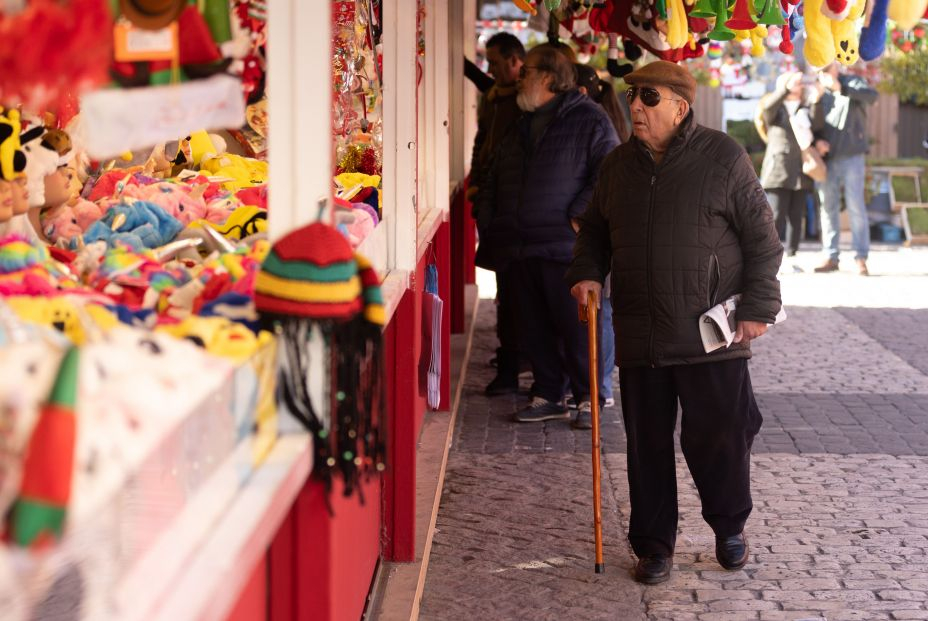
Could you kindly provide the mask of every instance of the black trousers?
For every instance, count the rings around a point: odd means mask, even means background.
[[[519,311],[517,315],[523,350],[531,362],[534,377],[533,394],[547,400],[559,402],[564,398],[565,388],[563,379],[566,375],[577,402],[590,399],[587,328],[579,319],[578,305],[565,281],[568,264],[542,259],[517,261],[513,266],[513,281],[518,292]]]
[[[620,369],[620,395],[628,442],[628,472],[631,510],[629,541],[638,557],[653,554],[673,554],[678,517],[674,440],[678,403],[682,409],[680,441],[683,454],[701,499],[703,517],[717,536],[724,537],[740,533],[752,509],[750,486],[750,453],[753,441],[762,424],[762,417],[755,401],[746,359],[657,368],[641,367]]]
[[[517,383],[518,379],[520,356],[520,345],[518,313],[517,289],[513,280],[514,270],[510,267],[496,271],[497,295],[497,336],[500,344],[497,350],[497,372],[499,376],[513,383]]]
[[[793,255],[797,252],[803,235],[802,221],[806,210],[808,191],[804,190],[768,189],[766,193],[774,215],[775,224],[781,241],[783,241],[788,254]]]

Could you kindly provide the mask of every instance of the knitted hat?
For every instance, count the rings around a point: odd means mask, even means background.
[[[187,0],[120,0],[120,11],[122,15],[136,26],[143,29],[158,30],[166,27],[172,22],[176,20],[187,5]]]
[[[682,66],[672,62],[662,60],[658,60],[642,67],[625,76],[624,81],[629,85],[664,86],[669,88],[692,105],[696,95],[696,82],[689,70]]]
[[[21,124],[19,110],[10,110],[4,115],[0,115],[0,178],[7,181],[11,181],[22,175],[26,165],[26,156],[20,148],[20,138]]]
[[[278,397],[315,437],[314,473],[330,488],[332,476],[341,472],[346,497],[357,488],[361,473],[384,469],[385,447],[380,421],[385,402],[381,333],[385,317],[379,277],[367,259],[354,253],[346,238],[331,226],[316,222],[292,232],[274,244],[265,259],[255,281],[255,306],[265,324],[276,324],[281,341],[279,350],[281,357]],[[325,374],[333,381],[327,388],[331,407],[318,412],[313,405],[307,381],[309,360],[307,338],[313,325],[321,330],[330,352],[327,360],[318,360],[315,364],[332,365],[331,371]]]
[[[335,228],[316,222],[290,233],[273,245],[257,276],[255,302],[258,311],[284,316],[295,316],[313,319],[349,319],[362,310],[361,286],[354,254],[347,240]]]

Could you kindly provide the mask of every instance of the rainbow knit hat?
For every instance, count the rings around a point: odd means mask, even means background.
[[[347,240],[335,228],[316,222],[291,232],[274,244],[264,261],[255,281],[257,311],[284,316],[295,316],[316,319],[349,319],[362,310],[361,283],[354,254]]]
[[[267,327],[276,326],[280,339],[281,363],[279,367],[278,399],[315,437],[314,473],[331,489],[332,476],[339,474],[343,477],[345,496],[360,488],[357,484],[364,473],[383,470],[386,451],[381,418],[385,402],[385,388],[383,382],[382,332],[385,316],[379,277],[368,260],[354,253],[346,238],[334,228],[319,221],[289,233],[272,246],[255,280],[255,307]],[[329,407],[317,409],[312,402],[307,381],[309,360],[306,350],[307,328],[313,325],[320,328],[331,353],[331,383],[327,388]]]

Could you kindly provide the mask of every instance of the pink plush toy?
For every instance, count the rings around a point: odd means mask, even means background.
[[[133,198],[155,204],[161,208],[185,225],[193,221],[207,217],[207,207],[202,197],[204,186],[198,186],[193,188],[180,184],[165,182],[153,183],[155,184],[136,186],[127,186],[122,194],[122,198]]]
[[[77,222],[82,231],[85,231],[95,222],[103,218],[106,212],[106,208],[99,204],[80,198],[73,202],[73,209]]]
[[[73,238],[83,233],[83,229],[79,226],[77,217],[72,207],[66,203],[52,208],[42,214],[42,229],[47,239],[54,243],[61,239],[68,241]]]

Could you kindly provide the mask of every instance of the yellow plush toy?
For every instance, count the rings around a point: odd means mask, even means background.
[[[25,321],[54,329],[62,333],[76,345],[80,346],[88,341],[88,330],[98,329],[106,331],[119,324],[115,315],[103,307],[92,303],[83,304],[77,303],[64,296],[51,297],[11,296],[5,300],[18,316]]]
[[[857,22],[863,14],[866,7],[866,0],[857,0],[851,4],[851,9],[847,17],[839,22],[833,22],[832,29],[835,44],[836,60],[847,67],[859,61],[859,43],[860,31]]]
[[[812,67],[822,68],[837,60],[843,64],[850,65],[859,59],[859,32],[856,21],[862,16],[867,0],[855,0],[851,6],[846,18],[840,21],[829,19],[823,12],[823,0],[804,0],[804,16],[807,39],[804,52],[807,61]]]
[[[268,182],[268,167],[266,162],[231,154],[226,154],[216,157],[208,157],[203,159],[200,170],[214,176],[226,177],[233,180],[221,183],[223,188],[235,192],[244,188],[256,186]]]
[[[834,61],[835,57],[834,39],[831,28],[832,21],[822,13],[823,0],[804,0],[804,18],[806,33],[806,42],[804,50],[806,61],[814,67],[822,68]]]
[[[911,30],[921,19],[928,8],[928,0],[890,0],[888,8],[888,17],[904,30]]]
[[[222,317],[207,317],[191,316],[176,324],[158,326],[157,331],[166,333],[178,338],[188,338],[202,345],[209,353],[230,359],[237,363],[242,363],[249,359],[256,351],[273,337],[269,332],[263,331],[257,336],[244,325]]]

